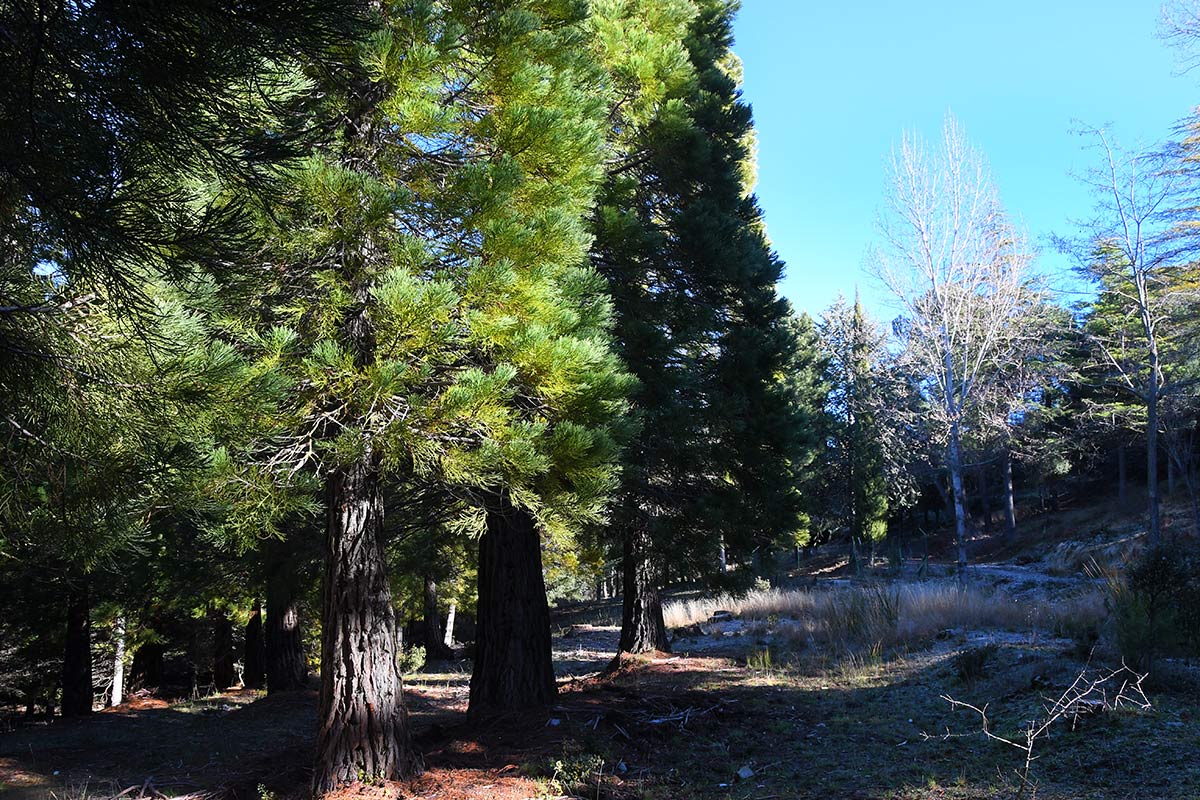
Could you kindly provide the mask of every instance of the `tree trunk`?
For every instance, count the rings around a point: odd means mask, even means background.
[[[721,574],[725,574],[727,571],[727,553],[723,535],[719,541],[718,566]]]
[[[1007,536],[1011,538],[1016,534],[1015,502],[1011,451],[1005,450],[1004,460],[1005,501],[1006,531]]]
[[[235,684],[236,676],[235,665],[236,659],[233,644],[233,626],[228,614],[221,610],[215,609],[211,612],[213,627],[213,643],[212,672],[213,686],[215,690],[222,690],[227,689]]]
[[[113,674],[110,698],[110,706],[118,706],[123,702],[124,672],[124,662],[126,647],[126,619],[124,614],[120,614],[115,621],[113,634],[114,644]]]
[[[163,679],[164,665],[164,646],[159,642],[151,641],[140,645],[134,654],[130,669],[130,685],[139,688],[156,688],[160,686]]]
[[[1118,488],[1118,504],[1123,508],[1127,507],[1129,502],[1127,476],[1126,445],[1122,443],[1117,446]]]
[[[1148,539],[1150,546],[1157,546],[1161,540],[1161,532],[1158,484],[1158,387],[1154,369],[1152,369],[1148,395],[1146,424],[1148,516]]]
[[[320,708],[313,792],[318,797],[354,780],[371,781],[402,779],[420,770],[420,760],[411,744],[398,661],[397,629],[381,536],[383,509],[378,460],[369,452],[347,466],[336,469],[327,479],[327,516],[324,563]]]
[[[960,431],[958,421],[954,420],[951,424],[947,461],[951,480],[951,490],[955,515],[955,537],[957,562],[957,568],[960,578],[964,577],[967,561],[966,544],[967,530],[966,501],[962,471]]]
[[[444,659],[449,657],[449,653],[443,642],[444,632],[440,622],[438,610],[437,582],[427,573],[424,577],[423,597],[424,601],[423,628],[427,659]]]
[[[83,575],[77,575],[68,588],[66,637],[62,670],[62,695],[61,708],[64,718],[92,714],[93,694],[90,630],[90,601],[88,579]]]
[[[443,643],[447,651],[450,652],[454,645],[454,629],[456,613],[456,602],[451,601],[447,615]]]
[[[469,713],[474,715],[550,704],[556,693],[551,653],[550,620],[542,567],[540,535],[534,518],[527,510],[515,507],[505,496],[497,508],[487,512],[485,532],[479,544],[477,628],[474,665],[470,686]]]
[[[299,611],[299,579],[295,557],[288,541],[271,539],[265,545],[266,573],[265,668],[267,693],[300,689],[307,684],[307,667],[304,656]]]
[[[987,465],[982,465],[979,471],[979,490],[981,506],[981,510],[984,524],[984,531],[988,534],[993,533],[993,526],[990,481],[989,480]]]
[[[1170,496],[1174,495],[1176,488],[1176,469],[1174,459],[1167,457],[1167,485],[1166,494]],[[1170,446],[1168,443],[1168,450]]]
[[[260,607],[256,601],[244,630],[244,661],[243,684],[246,688],[259,689],[265,684],[266,671],[265,663],[266,659],[263,631],[263,620]]]
[[[665,627],[661,602],[650,550],[650,540],[647,532],[637,527],[626,528],[623,546],[623,570],[624,576],[622,622],[619,650],[623,652],[642,653],[656,650],[669,652],[670,646]]]

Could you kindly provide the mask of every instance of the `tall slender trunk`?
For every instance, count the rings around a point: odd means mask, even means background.
[[[1167,457],[1167,485],[1166,494],[1170,496],[1175,494],[1176,486],[1176,468],[1174,459]],[[1168,443],[1168,450],[1170,446]]]
[[[1157,546],[1161,539],[1161,530],[1158,485],[1158,406],[1162,376],[1155,324],[1151,310],[1146,274],[1143,265],[1138,265],[1134,272],[1134,281],[1138,299],[1142,325],[1148,348],[1148,373],[1146,389],[1147,421],[1146,425],[1148,516],[1148,538],[1150,546]]]
[[[410,730],[402,697],[402,681],[398,661],[397,628],[381,536],[384,511],[377,458],[370,451],[348,465],[335,470],[327,479],[327,508],[323,592],[321,683],[317,753],[313,782],[314,795],[319,796],[353,780],[390,780],[408,776],[420,769],[420,760],[410,742]]]
[[[191,700],[200,698],[200,668],[201,650],[200,637],[197,624],[191,624],[189,628],[187,649],[189,686]]]
[[[669,652],[670,646],[665,628],[662,607],[652,555],[649,533],[638,526],[631,526],[626,529],[623,539],[623,600],[622,621],[619,650],[623,652],[642,653],[656,650]]]
[[[447,614],[443,644],[448,652],[451,651],[454,645],[454,630],[456,614],[456,602],[452,600],[450,603]]]
[[[950,422],[947,462],[954,513],[957,571],[960,582],[965,580],[967,559],[966,548],[966,538],[968,521],[966,515],[967,507],[963,475],[960,418],[962,403],[957,394],[959,381],[953,362],[953,347],[947,328],[943,325],[940,332],[942,340],[943,378],[945,387],[944,406]]]
[[[93,700],[92,665],[91,661],[90,600],[88,577],[79,573],[70,583],[67,590],[67,619],[65,645],[62,669],[62,714],[67,717],[88,715],[92,712]]]
[[[233,625],[227,613],[222,610],[214,609],[211,613],[213,632],[213,644],[212,673],[214,689],[221,690],[229,688],[234,684],[236,676],[235,665],[236,659],[233,644]]]
[[[985,532],[991,534],[993,530],[992,507],[992,499],[987,464],[980,466],[979,475],[979,488],[980,500]]]
[[[301,689],[306,685],[308,672],[303,650],[299,609],[300,581],[293,545],[286,540],[271,539],[266,542],[264,549],[266,580],[265,661],[266,686],[269,693]]]
[[[124,692],[124,663],[126,648],[126,618],[124,614],[120,614],[115,621],[113,635],[114,645],[113,674],[110,698],[110,706],[118,706],[123,702]]]
[[[541,541],[536,521],[528,510],[516,507],[505,497],[486,515],[486,530],[479,543],[477,628],[474,665],[470,686],[469,713],[473,715],[550,704],[556,693],[551,651],[549,609],[542,570]]]
[[[1123,442],[1117,445],[1118,490],[1118,503],[1123,508],[1127,507],[1129,502],[1127,472],[1126,446]]]
[[[427,658],[434,658],[443,659],[449,656],[448,650],[443,643],[443,633],[438,612],[437,582],[427,573],[424,577],[423,596],[423,604],[424,608],[422,621]]]
[[[1006,523],[1006,533],[1010,538],[1014,536],[1016,532],[1015,501],[1011,450],[1006,449],[1004,456],[1005,507]]]
[[[244,661],[243,684],[246,688],[258,689],[262,688],[265,682],[266,672],[265,662],[266,658],[263,631],[263,620],[260,606],[256,601],[244,630]]]
[[[1152,371],[1147,402],[1146,443],[1148,511],[1148,538],[1150,546],[1157,546],[1161,540],[1160,505],[1159,500],[1158,475],[1158,382]]]
[[[955,514],[955,536],[957,569],[960,577],[964,577],[967,561],[966,543],[967,531],[966,504],[965,492],[962,472],[960,426],[956,418],[951,423],[947,460],[951,482],[951,491]]]

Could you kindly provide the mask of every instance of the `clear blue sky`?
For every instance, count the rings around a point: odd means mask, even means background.
[[[1009,0],[1005,2],[950,0],[838,2],[834,0],[744,0],[736,25],[735,49],[745,64],[745,98],[752,104],[759,138],[759,195],[772,242],[788,266],[782,292],[799,308],[817,314],[841,291],[850,297],[858,283],[869,308],[887,318],[883,292],[862,269],[863,253],[874,236],[874,220],[883,198],[885,157],[905,129],[935,140],[947,109],[962,122],[970,139],[986,153],[1005,205],[1040,248],[1041,269],[1054,272],[1067,264],[1042,238],[1051,233],[1071,234],[1071,220],[1089,217],[1092,203],[1071,174],[1087,167],[1095,156],[1071,130],[1080,122],[1096,126],[1109,124],[1122,144],[1149,144],[1168,136],[1174,123],[1200,102],[1200,71],[1179,76],[1178,53],[1157,37],[1161,5],[1155,0]]]

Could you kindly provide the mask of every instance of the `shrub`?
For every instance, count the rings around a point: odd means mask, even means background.
[[[986,676],[988,665],[998,650],[997,645],[992,642],[981,646],[969,648],[959,653],[953,658],[952,663],[956,676],[960,682],[969,685]]]
[[[1109,576],[1109,605],[1112,612],[1118,648],[1127,661],[1144,666],[1158,656],[1200,655],[1200,556],[1173,545],[1166,545],[1148,550],[1130,566],[1123,581]]]
[[[402,674],[408,674],[416,672],[423,668],[426,662],[426,650],[424,646],[412,646],[403,648],[398,658],[399,662],[399,667]]]

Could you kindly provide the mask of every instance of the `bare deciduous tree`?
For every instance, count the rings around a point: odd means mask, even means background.
[[[1194,383],[1189,370],[1184,369],[1196,352],[1190,307],[1196,302],[1195,270],[1190,261],[1195,254],[1194,204],[1189,195],[1189,170],[1185,169],[1185,153],[1178,148],[1129,153],[1115,146],[1103,129],[1088,129],[1083,132],[1094,139],[1101,163],[1082,178],[1096,198],[1096,212],[1076,241],[1060,241],[1060,247],[1075,256],[1081,272],[1095,282],[1099,295],[1091,307],[1087,334],[1100,357],[1108,382],[1145,408],[1148,534],[1151,545],[1161,539],[1160,502],[1158,480],[1160,413],[1163,399],[1185,391]]]
[[[906,134],[891,155],[887,206],[877,225],[884,244],[872,257],[872,269],[899,302],[902,318],[898,328],[904,338],[908,357],[924,380],[939,430],[943,435],[956,522],[957,559],[961,575],[966,563],[967,514],[963,472],[962,440],[965,426],[1008,366],[1021,361],[1034,330],[1025,324],[1026,311],[1039,299],[1029,287],[1030,256],[1021,235],[1006,217],[982,155],[969,144],[960,125],[948,114],[940,147],[933,151],[916,135]]]

